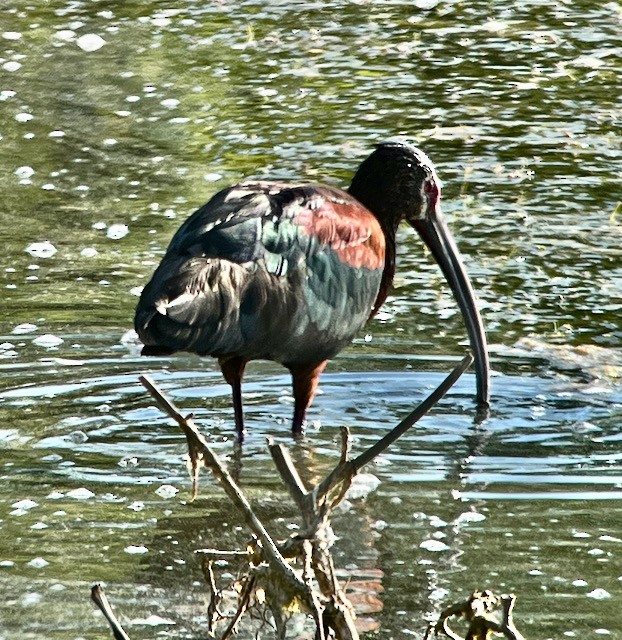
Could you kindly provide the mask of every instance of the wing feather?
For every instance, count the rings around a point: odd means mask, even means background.
[[[247,358],[267,358],[282,362],[312,362],[331,357],[348,343],[369,316],[378,292],[384,263],[384,236],[376,218],[346,192],[324,186],[258,182],[244,183],[218,193],[186,221],[175,234],[161,263],[141,295],[135,322],[137,332],[147,347],[155,352],[157,347],[215,355],[242,355]]]

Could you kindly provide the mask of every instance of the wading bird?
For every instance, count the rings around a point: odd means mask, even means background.
[[[349,343],[370,317],[374,316],[388,295],[395,274],[397,225],[404,219],[413,226],[430,249],[447,280],[461,309],[475,359],[478,404],[489,404],[489,369],[486,339],[472,288],[455,244],[440,211],[440,183],[432,163],[421,150],[401,140],[381,143],[358,169],[347,192],[325,185],[254,181],[243,182],[221,191],[184,222],[172,239],[164,257],[140,296],[134,326],[144,345],[142,355],[163,355],[184,351],[216,357],[226,381],[231,384],[237,436],[242,441],[244,430],[241,384],[245,366],[250,360],[265,359],[279,362],[292,372],[294,403],[292,431],[295,435],[303,431],[306,412],[316,393],[320,375],[329,360]]]

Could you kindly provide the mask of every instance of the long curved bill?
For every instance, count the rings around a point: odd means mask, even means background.
[[[476,396],[478,404],[488,407],[490,400],[490,369],[486,337],[482,321],[477,307],[473,289],[456,245],[437,204],[431,204],[426,220],[409,220],[410,224],[415,228],[434,256],[452,290],[463,316],[474,358],[474,364],[476,375]]]

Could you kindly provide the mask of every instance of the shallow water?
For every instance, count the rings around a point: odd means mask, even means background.
[[[270,363],[251,364],[244,387],[249,435],[241,457],[234,452],[229,391],[213,362],[189,356],[145,361],[123,337],[131,326],[135,298],[181,220],[219,188],[247,176],[306,179],[344,185],[376,141],[402,133],[413,139],[434,159],[444,184],[443,205],[480,299],[494,366],[492,414],[482,425],[474,424],[474,377],[467,373],[442,402],[368,470],[381,481],[376,491],[335,516],[336,563],[350,576],[374,580],[381,611],[372,615],[380,638],[422,637],[427,620],[477,587],[518,593],[516,623],[527,638],[619,637],[622,581],[621,349],[622,267],[620,37],[622,10],[619,4],[515,2],[252,2],[89,3],[52,1],[44,3],[9,2],[0,23],[0,217],[3,245],[3,300],[0,322],[0,640],[107,637],[106,625],[87,600],[90,584],[103,580],[132,638],[205,636],[205,592],[194,548],[248,539],[215,482],[205,476],[199,501],[190,504],[182,435],[156,408],[136,378],[148,371],[184,411],[192,411],[270,526],[284,537],[294,516],[265,449],[266,434],[286,443],[308,480],[324,475],[339,458],[338,426],[352,428],[355,452],[374,441],[429,393],[462,355],[465,337],[451,294],[410,230],[401,231],[398,276],[388,304],[354,345],[331,363],[313,408],[306,441],[292,444],[287,436],[292,404],[285,371]]]

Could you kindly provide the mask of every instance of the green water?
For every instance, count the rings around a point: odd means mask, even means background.
[[[334,518],[336,563],[350,576],[378,576],[380,611],[372,615],[378,638],[421,638],[428,618],[477,587],[518,593],[517,624],[528,639],[622,637],[621,417],[622,201],[621,4],[614,2],[336,1],[332,2],[88,2],[3,2],[0,20],[0,232],[2,241],[0,331],[0,640],[103,638],[110,634],[87,598],[92,582],[103,581],[132,638],[205,637],[205,591],[194,548],[244,543],[248,536],[213,480],[204,479],[200,501],[189,505],[183,437],[155,407],[136,379],[148,370],[184,410],[193,412],[277,536],[286,536],[295,517],[265,450],[266,434],[284,441],[309,479],[327,473],[338,457],[338,426],[349,425],[358,451],[389,429],[434,387],[463,353],[465,339],[459,314],[437,269],[410,230],[401,230],[396,286],[381,313],[361,338],[326,369],[306,442],[294,445],[287,437],[292,405],[288,376],[272,363],[252,363],[244,388],[250,434],[241,459],[234,457],[229,391],[213,362],[189,356],[144,361],[126,338],[137,297],[179,223],[218,189],[246,177],[309,180],[343,186],[377,141],[404,134],[429,153],[443,182],[443,207],[480,299],[495,368],[492,417],[478,429],[473,426],[473,376],[468,374],[433,412],[368,471],[381,479],[377,490]],[[173,497],[158,489],[169,484],[180,490]],[[429,551],[429,539],[445,543],[439,551]]]

